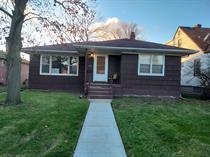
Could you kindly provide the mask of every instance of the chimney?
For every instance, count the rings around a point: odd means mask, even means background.
[[[193,27],[196,28],[201,28],[203,26],[201,24],[197,24]]]
[[[131,40],[135,40],[135,32],[131,32],[130,37]]]

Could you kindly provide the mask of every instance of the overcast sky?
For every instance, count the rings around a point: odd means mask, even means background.
[[[133,22],[144,28],[144,39],[155,42],[165,43],[172,38],[178,26],[182,25],[183,26],[193,26],[198,23],[203,25],[205,27],[210,27],[210,0],[97,0],[97,11],[98,15],[104,18],[104,20],[114,17],[126,22]]]

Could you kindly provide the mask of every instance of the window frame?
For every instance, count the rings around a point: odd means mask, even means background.
[[[71,56],[67,55],[69,56],[61,55],[40,55],[40,75],[44,75],[57,76],[79,76],[79,56],[76,56],[70,55]],[[53,73],[52,72],[52,56],[64,57],[68,57],[68,74],[63,74],[57,73],[59,74]],[[49,56],[50,58],[49,69],[49,73],[43,73],[42,70],[42,57],[44,56]],[[76,57],[78,59],[77,68],[77,73],[75,74],[70,74],[70,57]]]
[[[199,58],[195,59],[194,58],[193,65],[193,75],[196,77],[200,75],[201,69],[201,59]],[[195,67],[198,66],[199,65],[199,67]],[[199,63],[199,64],[198,65],[198,63]],[[196,69],[197,68],[199,69]],[[197,70],[198,70],[198,71],[197,72]]]
[[[165,76],[165,55],[153,54],[139,54],[138,57],[138,73],[137,71],[138,76]],[[162,56],[163,58],[163,62],[162,66],[163,64],[163,69],[161,74],[156,73],[152,73],[152,64],[153,66],[152,62],[153,56]],[[150,56],[150,73],[144,73],[140,72],[140,57],[142,56],[145,55]]]

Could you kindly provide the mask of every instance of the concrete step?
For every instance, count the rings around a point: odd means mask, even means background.
[[[104,95],[102,94],[107,95],[112,95],[112,91],[110,90],[105,90],[107,91],[102,90],[98,91],[94,91],[90,90],[89,93],[89,95]]]
[[[114,97],[111,95],[88,95],[88,98],[91,99],[112,99]]]

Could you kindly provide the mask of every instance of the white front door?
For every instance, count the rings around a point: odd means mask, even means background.
[[[94,62],[93,77],[93,81],[107,82],[108,80],[108,55],[102,55],[96,54],[94,57]]]

